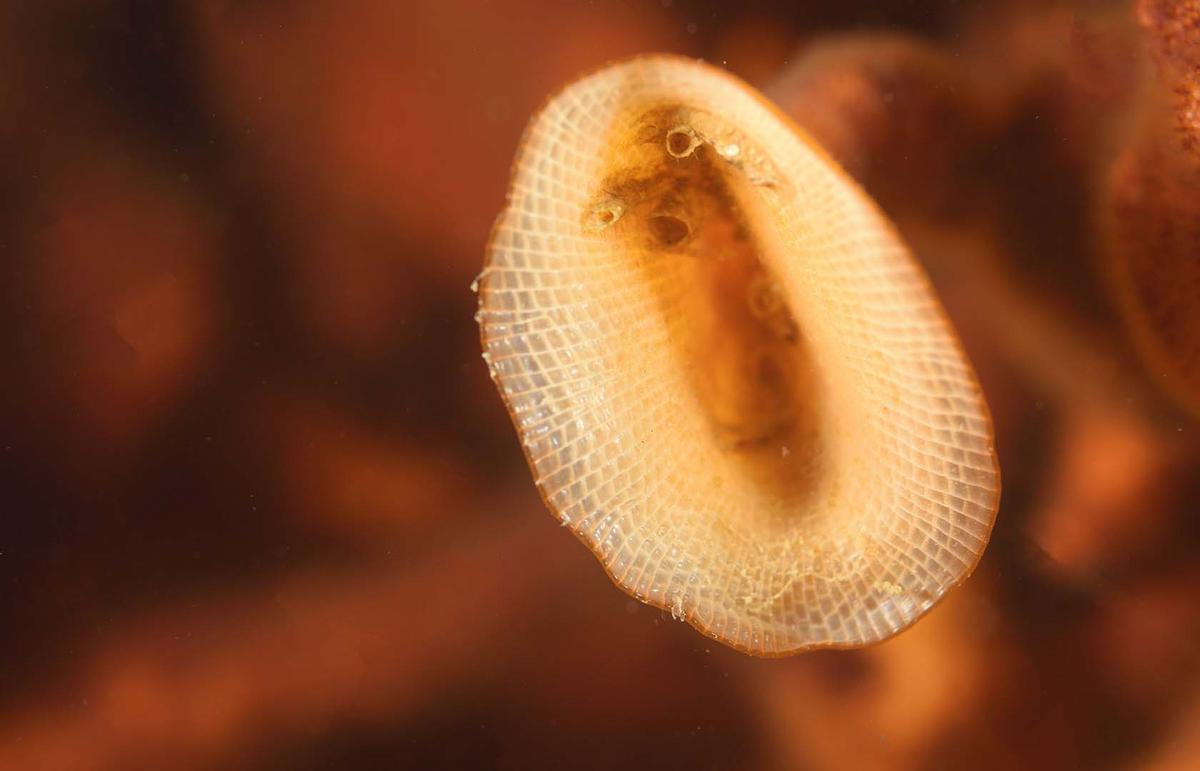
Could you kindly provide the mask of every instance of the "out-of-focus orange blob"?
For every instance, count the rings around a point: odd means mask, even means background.
[[[459,462],[364,425],[319,401],[293,396],[266,396],[261,412],[263,427],[255,433],[275,440],[266,448],[257,449],[272,458],[290,496],[290,508],[302,516],[302,520],[320,530],[354,536],[367,541],[387,533],[409,532],[446,521],[446,509],[462,508],[475,497],[475,483],[470,471]]]
[[[1002,689],[1006,662],[994,610],[973,586],[952,595],[920,624],[896,638],[856,654],[822,654],[759,673],[757,677],[767,730],[776,736],[781,755],[776,759],[779,767],[823,769],[913,769],[929,767],[943,742],[970,727],[967,717]]]
[[[23,249],[36,258],[27,288],[38,363],[52,373],[48,391],[30,398],[45,401],[52,420],[71,432],[73,449],[100,466],[129,449],[191,388],[211,352],[220,323],[220,306],[215,297],[214,274],[217,243],[212,215],[181,182],[135,167],[123,171],[98,166],[81,169],[48,185],[43,227],[30,231]]]
[[[1048,487],[1048,498],[1040,505],[1030,530],[1037,545],[1054,561],[1055,569],[1077,581],[1120,567],[1121,561],[1136,561],[1162,547],[1170,531],[1171,515],[1178,503],[1175,493],[1187,463],[1186,449],[1165,432],[1155,430],[1131,415],[1118,413],[1078,412],[1066,415],[1061,442]]]
[[[448,292],[465,287],[477,270],[478,245],[486,239],[513,145],[533,108],[555,84],[581,69],[648,48],[678,47],[684,36],[632,8],[611,5],[603,11],[569,4],[442,2],[391,3],[374,0],[349,7],[315,4],[302,10],[288,5],[237,6],[198,3],[194,12],[202,37],[207,78],[214,107],[246,161],[248,179],[279,202],[279,216],[296,238],[285,245],[294,258],[295,301],[321,342],[364,358],[383,356],[403,329],[421,285]]]
[[[1193,412],[1200,414],[1200,275],[1200,93],[1200,6],[1191,0],[1143,0],[1136,5],[1145,43],[1153,61],[1154,70],[1145,72],[1138,98],[1131,103],[1129,123],[1105,183],[1100,206],[1103,269],[1133,341],[1143,358],[1151,379]]]

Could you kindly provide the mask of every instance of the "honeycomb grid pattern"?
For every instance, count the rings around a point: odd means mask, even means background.
[[[483,355],[513,419],[539,489],[552,512],[594,551],[617,585],[732,647],[758,655],[781,655],[815,647],[866,645],[905,629],[971,573],[988,540],[1000,495],[990,419],[970,365],[919,267],[871,202],[827,157],[750,88],[711,66],[675,57],[651,55],[614,65],[579,80],[552,99],[532,121],[517,156],[507,206],[495,228],[478,288]],[[606,143],[640,105],[678,104],[718,116],[742,142],[766,156],[777,183],[758,189],[760,220],[777,246],[766,254],[812,352],[812,368],[819,374],[823,477],[817,490],[794,511],[738,473],[701,414],[670,344],[682,321],[669,298],[688,288],[668,272],[646,274],[629,251],[583,225],[606,176]]]

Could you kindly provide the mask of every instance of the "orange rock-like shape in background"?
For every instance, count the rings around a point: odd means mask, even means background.
[[[448,452],[420,445],[414,439],[368,425],[312,398],[270,392],[250,403],[255,430],[250,452],[254,458],[268,458],[289,500],[289,509],[300,515],[298,525],[345,536],[366,545],[390,534],[411,535],[412,531],[448,524],[446,510],[458,510],[470,515],[483,513],[480,506],[466,505],[476,486],[470,470]]]
[[[931,45],[903,34],[854,34],[820,40],[801,52],[800,58],[772,81],[766,92],[802,127],[813,135],[892,216],[917,209],[927,216],[957,205],[967,177],[973,172],[968,158],[986,127],[987,112],[956,60]]]
[[[553,529],[499,526],[473,533],[434,559],[305,573],[121,623],[114,625],[112,644],[75,657],[79,667],[61,674],[74,680],[63,694],[38,694],[0,726],[0,769],[96,769],[232,767],[284,740],[308,743],[313,726],[359,721],[405,720],[446,688],[464,688],[505,666],[494,642],[543,618],[561,578],[574,572],[569,562],[548,553],[559,534]],[[528,505],[523,498],[493,501],[500,511]],[[417,623],[412,613],[426,611]]]
[[[722,31],[710,56],[710,60],[722,66],[753,85],[759,86],[770,81],[786,66],[796,47],[796,33],[775,19],[755,16],[748,16],[733,21]]]
[[[1198,681],[1180,674],[1195,673],[1200,665],[1200,648],[1195,644],[1200,637],[1200,572],[1193,558],[1183,557],[1178,564],[1168,565],[1125,584],[1107,595],[1090,630],[1102,679],[1140,714],[1176,703]]]
[[[1189,461],[1194,462],[1175,436],[1156,429],[1134,414],[1086,410],[1066,414],[1045,498],[1035,512],[1030,531],[1034,541],[1054,562],[1054,570],[1064,578],[1082,581],[1143,561],[1161,549],[1170,533],[1179,497],[1180,483],[1186,476]]]
[[[33,256],[29,288],[32,340],[30,365],[52,385],[28,398],[46,407],[49,419],[63,428],[72,453],[81,453],[88,463],[103,466],[133,446],[193,383],[211,350],[221,312],[214,293],[215,244],[213,215],[178,179],[168,179],[135,163],[125,168],[98,158],[72,168],[70,176],[45,180],[44,227],[29,233],[22,246]]]
[[[892,771],[940,767],[933,754],[952,737],[967,748],[964,755],[975,758],[975,768],[997,768],[1003,764],[983,762],[982,746],[971,744],[973,720],[1004,687],[1012,663],[1005,653],[1008,641],[999,635],[995,610],[977,585],[970,585],[951,597],[921,623],[899,637],[861,652],[822,654],[780,662],[778,667],[758,672],[753,680],[762,704],[766,729],[775,739],[777,768],[803,768],[824,771],[852,768],[868,771]]]
[[[414,298],[463,290],[477,271],[477,251],[486,238],[511,160],[511,150],[532,111],[554,85],[577,72],[641,50],[679,47],[683,37],[665,28],[661,7],[649,12],[622,6],[422,0],[401,3],[373,0],[347,6],[338,4],[195,4],[213,107],[246,160],[247,177],[277,204],[272,216],[283,230],[294,303],[316,342],[370,361],[386,356],[414,310]],[[469,316],[466,292],[457,295]]]
[[[1164,734],[1163,740],[1153,752],[1149,753],[1137,767],[1142,771],[1193,771],[1200,753],[1200,689],[1196,689]]]
[[[1100,207],[1102,249],[1110,285],[1152,380],[1200,415],[1200,4],[1192,0],[1145,0],[1137,5],[1154,71],[1147,73],[1140,96],[1132,107],[1135,112],[1132,128],[1112,165]]]

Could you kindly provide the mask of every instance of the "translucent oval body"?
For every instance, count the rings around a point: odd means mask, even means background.
[[[760,655],[780,655],[814,647],[867,645],[910,625],[972,571],[988,540],[1000,492],[990,421],[973,373],[925,277],[882,214],[825,154],[748,86],[717,69],[686,59],[653,55],[611,66],[571,84],[533,118],[516,161],[507,207],[496,225],[479,285],[481,337],[488,366],[514,421],[537,485],[551,511],[593,550],[618,586],[734,648]]]

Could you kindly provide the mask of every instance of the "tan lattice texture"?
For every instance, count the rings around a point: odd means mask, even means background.
[[[650,56],[619,63],[583,78],[553,98],[533,120],[519,152],[506,208],[496,226],[478,287],[484,356],[511,414],[539,489],[552,512],[594,551],[618,586],[735,648],[758,655],[779,655],[819,646],[857,646],[884,639],[911,624],[972,572],[989,538],[1000,490],[990,422],[973,373],[923,273],[873,204],[814,144],[747,85],[712,67],[676,57]],[[748,452],[716,434],[674,338],[690,333],[682,322],[691,288],[677,266],[632,237],[613,238],[618,227],[640,227],[611,186],[615,139],[635,134],[638,116],[655,112],[698,119],[696,159],[738,158],[718,172],[737,193],[761,244],[762,262],[775,279],[807,350],[799,364],[814,385],[795,399],[813,405],[815,449],[777,445],[779,456],[805,456],[817,475],[802,495],[785,495],[750,471],[775,456],[776,444]]]

